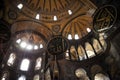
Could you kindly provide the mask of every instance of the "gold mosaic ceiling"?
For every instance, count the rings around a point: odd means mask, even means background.
[[[32,18],[35,18],[36,14],[40,14],[40,20],[50,22],[55,21],[53,20],[54,16],[57,16],[58,20],[56,21],[59,21],[63,19],[64,18],[66,18],[70,16],[69,14],[68,16],[68,10],[71,10],[73,14],[74,13],[78,10],[78,9],[82,7],[83,4],[78,0],[73,1],[75,0],[14,0],[13,3],[13,4],[15,7],[21,3],[23,4],[23,8],[21,10],[23,13],[25,15]]]
[[[42,30],[44,30],[42,34],[44,34],[46,35],[48,31],[46,30],[49,30],[49,32],[55,34],[53,35],[57,35],[62,34],[64,36],[68,35],[69,32],[74,38],[75,33],[76,35],[76,31],[77,31],[80,38],[84,36],[81,35],[87,35],[88,33],[86,29],[88,28],[92,28],[92,16],[94,12],[96,9],[96,7],[91,1],[87,0],[13,0],[12,3],[13,4],[9,4],[10,1],[7,2],[9,3],[6,3],[8,10],[7,8],[8,14],[10,16],[6,17],[6,18],[10,24],[11,22],[12,26],[13,24],[12,29],[13,32],[21,30],[21,28],[22,27],[23,30],[24,27],[23,28],[22,26],[25,26],[29,23],[29,21],[34,23],[32,23],[31,27],[33,27],[37,24],[44,25],[44,27],[46,27],[47,28]],[[19,27],[13,25],[16,24],[16,20],[17,22],[21,21],[22,23],[21,27]],[[36,31],[41,32],[41,31],[39,26],[37,25],[38,28],[35,28]],[[22,8],[20,10],[17,6],[21,4],[22,4]],[[38,14],[39,16],[39,18],[37,20],[36,17]],[[29,24],[27,27],[28,27],[27,30],[30,26]],[[12,15],[9,14],[12,13]],[[20,24],[18,25],[20,26]],[[16,18],[13,18],[14,17]]]

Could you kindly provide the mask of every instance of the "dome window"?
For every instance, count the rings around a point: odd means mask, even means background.
[[[76,41],[77,40],[79,39],[79,35],[77,34],[76,33],[74,37]]]
[[[43,48],[43,44],[40,44],[40,48]]]
[[[40,19],[40,15],[38,13],[36,16],[37,21],[38,20]]]
[[[71,15],[72,15],[72,11],[70,10],[68,10],[68,14]]]
[[[21,41],[21,39],[19,39],[15,41],[17,42],[15,43],[18,43],[18,45]]]
[[[91,32],[91,29],[89,28],[85,29],[88,31],[86,32]]]
[[[20,9],[24,8],[23,7],[23,4],[21,3],[16,6]]]
[[[38,46],[36,45],[34,45],[34,50],[37,50],[38,48]]]
[[[24,42],[21,42],[20,46],[21,48],[25,48],[27,45],[27,43],[23,41]]]
[[[28,44],[26,48],[28,50],[32,50],[33,48],[34,47],[30,44]]]
[[[70,34],[68,34],[68,40],[72,40],[72,35]]]
[[[56,21],[57,21],[57,16],[54,16],[53,20]]]

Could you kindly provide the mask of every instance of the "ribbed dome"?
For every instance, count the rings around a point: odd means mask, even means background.
[[[92,24],[91,26],[92,22],[92,17],[88,15],[84,14],[84,15],[78,17],[74,19],[69,23],[68,23],[63,32],[63,36],[67,37],[69,40],[71,34],[71,38],[74,39],[79,39],[83,37],[89,33],[90,31],[91,33]]]
[[[13,3],[13,4],[16,8],[16,4],[20,10],[21,9],[22,12],[27,16],[31,17],[32,18],[36,18],[34,17],[38,15],[36,14],[40,15],[38,17],[42,18],[39,20],[46,21],[54,21],[54,17],[57,17],[57,20],[61,20],[66,17],[71,16],[68,14],[71,14],[77,11],[81,6],[82,5],[79,0],[74,0],[76,1],[72,0],[14,0]],[[74,3],[74,5],[72,4],[70,3]]]

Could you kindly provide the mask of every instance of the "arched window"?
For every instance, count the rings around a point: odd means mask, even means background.
[[[68,61],[70,59],[69,52],[69,50],[67,50],[65,54],[65,57]]]
[[[51,80],[50,69],[48,68],[45,74],[45,80]]]
[[[8,72],[4,72],[2,76],[1,80],[7,80],[8,78]]]
[[[94,55],[95,57],[95,54],[91,45],[89,45],[91,44],[87,42],[86,44],[85,42],[85,46],[86,52],[89,58],[93,57]]]
[[[81,60],[83,60],[87,58],[84,50],[82,46],[80,45],[78,48],[78,53],[80,61]]]
[[[36,75],[35,75],[33,80],[39,80],[40,78],[38,74]]]
[[[99,43],[97,39],[93,39],[93,46],[96,52],[99,53],[102,51],[102,48]]]
[[[94,80],[110,80],[109,77],[108,77],[105,75],[101,73],[99,73],[95,75]]]
[[[20,80],[26,80],[26,77],[25,76],[21,76],[17,79]]]
[[[76,60],[78,60],[78,57],[77,52],[74,46],[71,46],[70,50],[71,58],[71,59]]]
[[[29,59],[23,59],[20,66],[20,70],[24,71],[28,71],[29,66],[30,62]]]
[[[14,64],[16,57],[17,56],[13,53],[11,53],[7,62],[8,67],[9,66],[12,66]]]
[[[103,71],[102,67],[99,65],[96,64],[92,66],[91,69],[91,74],[95,74]]]
[[[42,62],[42,58],[40,56],[36,61],[35,70],[39,70],[41,68]]]
[[[99,40],[102,45],[104,48],[105,50],[107,46],[107,45],[105,40],[103,36],[103,34],[99,34]]]
[[[80,68],[75,71],[75,75],[79,78],[83,76],[86,76],[86,71],[84,69]]]
[[[83,68],[78,68],[75,72],[76,77],[80,79],[81,80],[89,80],[89,79],[86,72]]]

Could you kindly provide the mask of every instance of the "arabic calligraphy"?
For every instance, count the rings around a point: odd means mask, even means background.
[[[50,54],[55,55],[61,54],[65,52],[66,51],[68,47],[68,43],[67,40],[62,37],[56,37],[51,40],[50,41],[48,44],[47,49]]]
[[[111,28],[115,22],[117,17],[117,12],[115,8],[115,7],[108,5],[109,6],[105,6],[99,9],[95,15],[94,18],[93,22],[93,26],[95,30],[95,31],[100,32],[106,31],[107,30]]]

